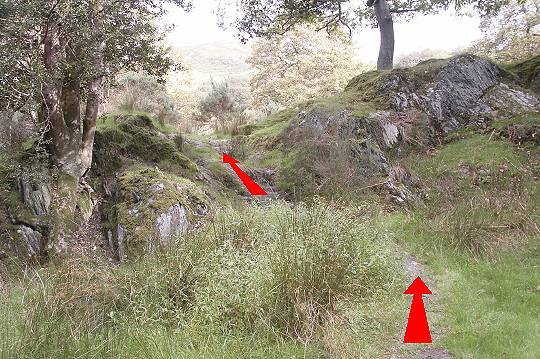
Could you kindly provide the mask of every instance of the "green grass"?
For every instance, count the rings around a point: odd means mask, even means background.
[[[540,343],[539,339],[540,327],[540,294],[538,288],[538,278],[540,278],[540,263],[539,248],[536,248],[536,253],[529,253],[525,255],[510,255],[495,263],[484,261],[470,264],[467,260],[455,261],[455,267],[461,270],[451,269],[448,274],[441,276],[441,283],[446,283],[441,289],[447,306],[449,324],[452,329],[446,339],[446,343],[457,357],[470,358],[493,358],[497,357],[516,358],[540,358]]]
[[[530,113],[514,117],[503,119],[495,120],[492,125],[494,129],[503,129],[508,126],[513,125],[536,126],[540,126],[540,115],[537,113]]]
[[[507,141],[498,139],[490,138],[490,136],[473,134],[440,148],[438,152],[431,158],[420,157],[410,165],[420,177],[432,178],[438,176],[450,170],[454,170],[461,165],[483,165],[493,167],[508,164],[513,168],[522,165],[525,161],[524,156],[517,154],[514,150],[511,143]]]
[[[74,259],[40,271],[18,291],[13,290],[1,309],[16,314],[0,316],[0,327],[10,332],[0,340],[1,358],[127,358],[216,357],[233,358],[252,357],[277,358],[382,356],[392,346],[392,341],[379,342],[374,339],[384,333],[389,339],[395,337],[394,319],[401,307],[393,300],[399,278],[394,261],[394,250],[387,234],[367,225],[358,209],[318,202],[310,206],[300,204],[292,208],[287,204],[251,205],[245,211],[222,211],[209,226],[181,240],[168,251],[156,253],[118,268],[97,265],[87,260]],[[380,311],[380,299],[392,306]]]
[[[444,331],[442,341],[434,344],[445,347],[458,358],[540,358],[539,332],[540,297],[538,289],[540,275],[538,197],[540,193],[537,181],[531,177],[531,168],[526,156],[514,149],[509,141],[464,131],[454,141],[440,148],[434,156],[418,156],[408,159],[410,165],[421,178],[426,196],[425,205],[410,212],[386,215],[378,219],[379,225],[393,233],[402,247],[416,256],[426,267],[436,287],[441,313],[431,325]],[[525,115],[524,121],[530,121]]]
[[[539,291],[540,263],[538,237],[532,236],[530,240],[531,245],[520,251],[509,251],[501,252],[496,259],[472,257],[466,253],[448,247],[445,243],[447,233],[434,231],[429,221],[422,217],[398,214],[381,219],[381,224],[395,232],[403,246],[413,253],[426,264],[434,283],[438,288],[437,294],[443,313],[432,325],[432,329],[446,331],[442,342],[435,344],[446,348],[458,358],[538,358],[540,354],[540,345],[537,337],[540,332],[540,295]]]

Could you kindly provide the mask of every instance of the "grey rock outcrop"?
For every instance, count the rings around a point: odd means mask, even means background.
[[[190,224],[187,218],[187,214],[185,208],[179,204],[175,204],[157,218],[155,224],[155,230],[154,234],[157,238],[157,242],[163,247],[168,246],[174,238],[183,234],[187,231]]]
[[[23,240],[26,244],[29,256],[33,258],[37,258],[40,256],[43,249],[42,246],[42,239],[43,237],[41,233],[25,225],[18,225],[18,232]]]
[[[110,248],[118,260],[135,259],[145,254],[170,245],[181,238],[189,229],[197,226],[199,221],[209,213],[209,201],[205,194],[190,180],[163,173],[158,169],[145,168],[128,171],[118,178],[117,190],[109,205],[108,216],[106,220],[108,227],[107,235]]]
[[[34,215],[40,216],[49,214],[49,210],[52,200],[51,192],[49,184],[45,181],[40,181],[35,179],[31,179],[26,176],[22,176],[19,180],[19,188],[25,205],[31,210]]]

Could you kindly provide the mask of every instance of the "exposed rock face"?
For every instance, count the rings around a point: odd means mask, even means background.
[[[19,186],[24,202],[34,215],[40,216],[49,214],[49,210],[52,200],[51,191],[48,183],[44,181],[31,180],[26,176],[24,176],[19,179]]]
[[[37,256],[41,253],[41,248],[42,234],[34,230],[27,226],[20,225],[18,231],[23,239],[27,246],[28,252],[30,256]]]
[[[160,245],[164,247],[170,244],[172,239],[186,232],[189,226],[187,215],[185,208],[179,204],[175,204],[169,208],[166,212],[162,214],[156,219],[154,236],[155,235]]]
[[[526,90],[519,78],[487,60],[471,55],[464,55],[444,60],[430,60],[411,68],[380,72],[376,71],[362,74],[350,81],[343,94],[305,104],[291,119],[289,127],[281,134],[283,152],[296,151],[296,166],[309,173],[318,185],[325,182],[325,176],[331,175],[332,160],[323,161],[335,155],[337,149],[350,154],[349,166],[357,169],[356,174],[369,178],[384,175],[388,177],[385,188],[392,201],[400,204],[416,200],[415,187],[395,174],[393,162],[411,150],[429,151],[449,132],[471,125],[488,127],[494,118],[502,118],[540,111],[540,102],[536,92]],[[535,138],[535,131],[529,130],[516,138]],[[294,181],[294,176],[289,175],[287,180]],[[529,75],[526,83],[532,83]],[[311,155],[304,153],[307,148]]]
[[[387,74],[370,73],[361,75],[351,81],[347,87],[349,91],[355,90],[367,92],[367,98],[375,100],[392,111],[403,112],[414,108],[429,115],[437,129],[443,132],[453,131],[475,120],[480,116],[493,115],[509,115],[540,110],[538,98],[533,93],[528,93],[515,85],[511,75],[487,60],[471,55],[465,55],[446,60],[431,60],[424,62],[413,68],[395,70]]]
[[[133,259],[157,249],[165,247],[177,240],[190,228],[196,227],[198,223],[209,211],[209,199],[192,181],[164,173],[157,169],[143,168],[125,172],[118,180],[117,190],[109,207],[107,220],[109,229],[107,233],[110,245],[119,260]]]
[[[0,189],[0,209],[6,216],[0,216],[0,224],[3,230],[11,231],[11,237],[20,239],[19,243],[8,243],[9,251],[14,251],[21,257],[30,258],[30,262],[39,263],[45,261],[47,256],[47,244],[52,226],[50,219],[52,197],[52,193],[50,184],[51,180],[47,172],[42,169],[32,169],[26,168],[22,174],[16,173],[10,173],[9,185]]]

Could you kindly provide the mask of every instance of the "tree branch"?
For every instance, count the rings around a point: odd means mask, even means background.
[[[420,9],[389,9],[390,13],[400,13],[413,12],[420,11]]]

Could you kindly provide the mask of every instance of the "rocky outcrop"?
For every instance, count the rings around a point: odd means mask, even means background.
[[[352,80],[347,87],[347,91],[359,91],[367,100],[377,102],[379,106],[395,112],[402,112],[412,109],[416,109],[428,114],[437,130],[444,132],[450,132],[466,125],[480,117],[509,115],[540,110],[538,98],[519,87],[516,78],[490,61],[471,55],[464,55],[447,60],[429,60],[412,68],[395,70],[389,73],[373,73],[363,74]]]
[[[92,171],[94,175],[106,177],[120,171],[126,162],[133,161],[155,164],[165,161],[176,167],[186,175],[193,175],[197,170],[196,165],[186,156],[182,152],[183,140],[181,136],[175,134],[169,135],[162,134],[147,115],[123,115],[109,119],[115,122],[114,126],[110,126],[96,132],[93,159]],[[97,121],[108,120],[104,118]]]
[[[126,171],[118,179],[117,191],[112,198],[108,199],[109,203],[106,211],[107,233],[109,244],[119,260],[133,259],[161,248],[166,247],[175,241],[180,240],[187,230],[198,226],[199,222],[209,213],[210,208],[208,197],[190,180],[165,173],[156,168],[143,168]]]
[[[529,76],[526,81],[487,60],[471,55],[462,55],[450,59],[426,61],[414,67],[389,71],[374,71],[362,74],[351,80],[344,92],[335,96],[312,101],[283,113],[289,115],[289,125],[278,135],[272,136],[279,141],[265,151],[279,149],[286,159],[285,168],[277,168],[277,177],[285,178],[285,188],[296,190],[300,187],[305,188],[307,179],[316,190],[326,183],[329,177],[345,178],[364,177],[369,188],[373,182],[380,183],[376,178],[386,177],[384,188],[393,202],[400,204],[418,200],[415,187],[395,174],[395,164],[399,163],[399,158],[413,151],[430,151],[439,144],[448,133],[471,125],[485,129],[496,119],[540,111],[540,100],[533,90],[528,90],[526,85],[534,82]],[[535,130],[529,126],[516,128],[520,133],[514,137],[511,127],[507,137],[535,138]],[[243,139],[243,144],[249,144],[256,140],[262,143],[269,143],[263,139]],[[269,118],[268,123],[269,128],[275,127],[275,118]],[[337,162],[346,163],[346,168],[337,168]]]
[[[48,182],[43,180],[31,179],[28,175],[24,175],[19,178],[19,190],[22,196],[23,201],[33,214],[40,216],[49,214],[49,210],[52,200],[51,190]]]

